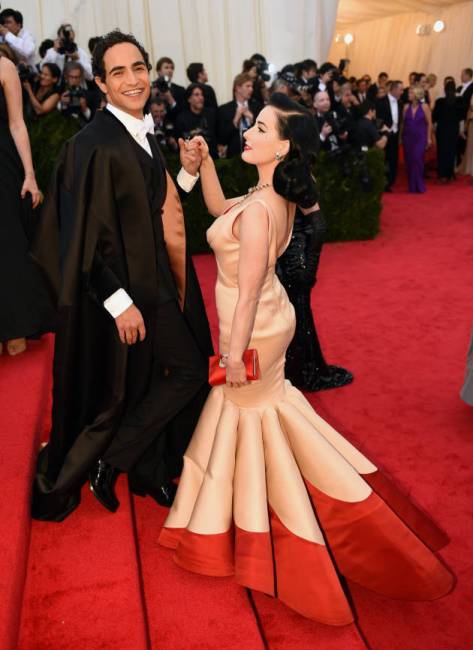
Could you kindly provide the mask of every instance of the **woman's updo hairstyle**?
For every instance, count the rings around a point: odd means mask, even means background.
[[[310,111],[281,93],[275,93],[270,98],[269,105],[276,109],[278,131],[282,140],[289,140],[290,144],[289,151],[282,161],[276,166],[273,177],[273,186],[276,192],[287,200],[307,209],[318,201],[318,193],[316,183],[311,172],[311,167],[314,162],[319,145],[319,135],[314,117]]]

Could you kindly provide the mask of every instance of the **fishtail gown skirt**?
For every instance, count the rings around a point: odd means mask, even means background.
[[[294,310],[275,273],[276,258],[285,250],[276,251],[276,222],[266,202],[259,200],[268,210],[270,258],[249,347],[258,349],[262,379],[238,389],[218,385],[211,391],[184,459],[184,467],[176,497],[159,538],[159,543],[173,549],[176,563],[187,570],[211,576],[233,576],[239,584],[276,597],[300,614],[325,624],[344,625],[353,622],[353,615],[340,579],[341,575],[383,595],[410,600],[432,600],[444,595],[452,589],[453,577],[433,552],[448,542],[443,532],[407,500],[371,462],[317,414],[303,395],[284,378],[285,353],[295,331]],[[232,321],[238,295],[237,283],[239,244],[231,227],[243,208],[236,205],[216,220],[207,233],[208,240],[216,255],[218,271],[216,298],[220,330],[220,352],[228,352]]]

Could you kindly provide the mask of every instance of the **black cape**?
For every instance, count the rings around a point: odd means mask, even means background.
[[[80,490],[89,470],[109,445],[118,426],[125,405],[132,406],[146,393],[151,366],[154,336],[159,336],[159,325],[155,324],[156,290],[156,256],[150,206],[144,178],[138,162],[131,137],[119,121],[107,111],[97,113],[92,123],[67,142],[58,161],[42,214],[32,255],[44,273],[51,297],[57,309],[57,322],[53,374],[53,404],[50,442],[40,453],[33,491],[32,517],[60,521],[80,503]],[[97,257],[102,260],[133,299],[143,315],[147,329],[146,341],[128,347],[120,342],[114,320],[103,307],[102,298],[94,293]],[[191,259],[188,254],[185,262],[186,290],[183,302],[183,313],[205,360],[212,352],[211,335],[200,289]],[[159,188],[161,206],[166,196],[166,175],[163,166],[163,178]]]

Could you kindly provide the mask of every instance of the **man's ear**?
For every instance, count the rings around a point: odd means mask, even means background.
[[[95,76],[94,79],[96,84],[102,92],[102,93],[106,94],[107,92],[107,88],[106,84],[102,81],[101,77],[97,76]]]

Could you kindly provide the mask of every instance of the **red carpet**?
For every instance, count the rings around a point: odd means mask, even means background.
[[[473,603],[471,489],[472,480],[473,410],[459,399],[469,335],[473,322],[472,270],[473,266],[473,188],[462,181],[447,188],[430,184],[426,194],[413,196],[400,192],[385,196],[381,235],[374,241],[327,245],[324,251],[313,305],[326,359],[350,368],[356,376],[352,386],[309,397],[316,408],[397,481],[412,497],[446,529],[452,540],[441,555],[459,578],[454,593],[434,603],[407,603],[385,599],[351,584],[358,623],[337,630],[305,620],[265,595],[248,593],[228,579],[202,578],[179,569],[156,541],[165,512],[148,499],[129,500],[124,479],[118,488],[122,506],[117,515],[109,515],[86,493],[82,507],[61,525],[33,522],[19,650],[182,649],[359,650],[416,650],[420,645],[441,650],[463,650],[471,646]],[[0,647],[13,650],[18,629],[18,600],[22,592],[28,537],[27,502],[29,477],[46,381],[48,353],[41,342],[19,360],[0,359],[1,416],[9,492],[2,494],[2,537],[6,542],[0,563],[2,608]],[[214,329],[216,324],[213,302],[214,262],[209,255],[195,259]]]

